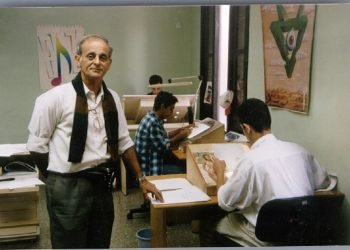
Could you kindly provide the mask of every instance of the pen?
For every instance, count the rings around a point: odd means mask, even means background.
[[[12,181],[16,179],[14,178],[6,178],[4,179],[0,179],[0,182],[5,181]]]
[[[179,190],[182,188],[175,188],[171,189],[167,189],[161,190],[161,192],[168,191],[172,191]]]

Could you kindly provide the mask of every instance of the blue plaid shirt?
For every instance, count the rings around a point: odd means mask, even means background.
[[[167,133],[163,125],[164,123],[162,119],[160,119],[153,111],[148,114],[142,119],[136,132],[135,145],[141,167],[146,176],[158,175],[162,174],[163,163],[164,153],[170,149],[170,141],[168,137]]]

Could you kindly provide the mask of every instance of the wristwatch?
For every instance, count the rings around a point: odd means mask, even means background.
[[[146,176],[144,174],[140,177],[138,177],[138,183],[142,183],[142,182],[146,181]]]

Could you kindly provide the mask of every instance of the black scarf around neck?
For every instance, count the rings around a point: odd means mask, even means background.
[[[72,132],[70,144],[69,154],[68,161],[73,163],[77,163],[81,162],[85,148],[86,138],[87,138],[88,118],[88,107],[87,100],[81,76],[81,72],[80,71],[72,81],[73,86],[77,94],[76,100],[75,109]],[[118,161],[118,113],[114,99],[112,95],[107,88],[105,82],[102,82],[102,87],[104,92],[104,96],[102,102],[103,111],[105,124],[105,128],[107,136],[107,149],[110,154],[113,161]]]

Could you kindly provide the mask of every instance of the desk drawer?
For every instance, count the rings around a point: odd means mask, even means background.
[[[39,196],[38,187],[31,188],[23,188],[19,189],[7,190],[1,189],[0,194],[0,242],[24,239],[31,239],[36,237],[39,235],[40,229],[38,217],[38,206]]]
[[[0,228],[0,242],[12,241],[21,240],[33,239],[37,238],[40,233],[40,229],[39,225],[29,225],[25,226],[18,226],[14,227]]]
[[[8,211],[0,212],[0,228],[3,227],[7,226],[10,222],[11,223],[26,221],[36,219],[37,219],[38,215],[37,211],[37,207],[36,207],[32,209],[19,210],[13,211]]]

